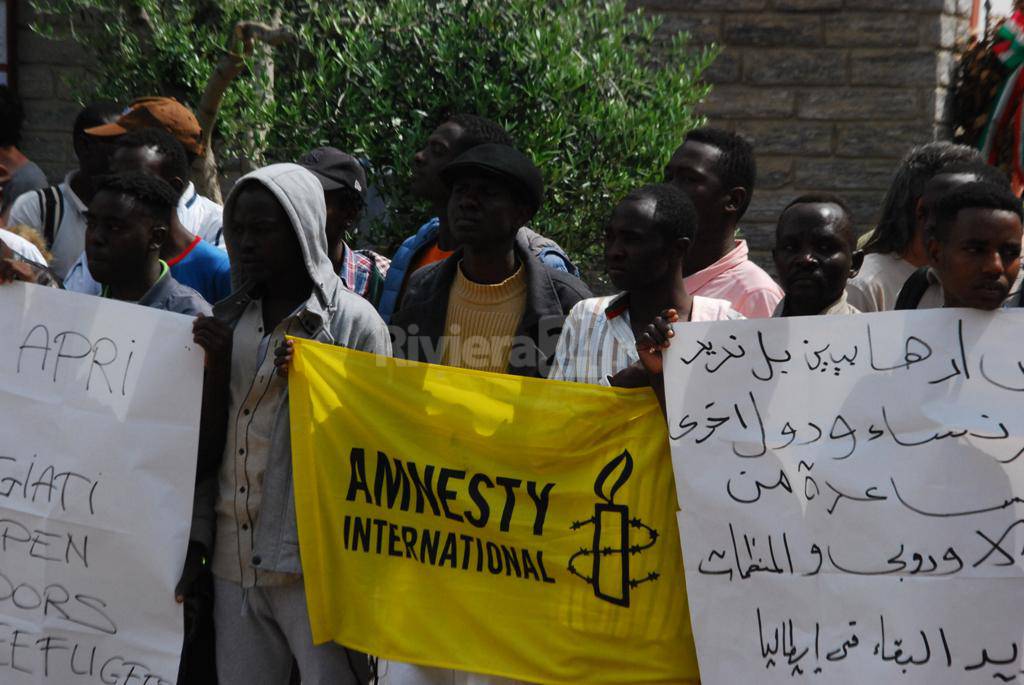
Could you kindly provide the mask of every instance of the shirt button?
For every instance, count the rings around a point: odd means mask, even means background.
[[[244,455],[245,453],[245,452],[244,448],[240,448],[242,449],[239,449],[239,455]]]
[[[244,409],[243,413],[244,415],[248,415],[251,413],[249,409]]]
[[[249,527],[247,523],[243,523],[241,526],[241,528],[243,531],[247,531]]]
[[[247,491],[246,490],[245,486],[241,486],[239,489],[239,492],[243,494]]]
[[[261,562],[261,558],[259,555],[255,555],[252,559],[252,564],[255,566],[259,566]]]

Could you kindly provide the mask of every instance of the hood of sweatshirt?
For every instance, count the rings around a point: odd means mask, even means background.
[[[314,294],[322,307],[326,308],[340,285],[340,279],[334,271],[328,254],[325,230],[326,208],[322,185],[314,175],[299,165],[288,163],[281,163],[267,166],[245,175],[235,185],[225,203],[223,214],[223,235],[231,261],[231,278],[234,291],[247,290],[249,286],[239,268],[238,249],[235,244],[236,230],[234,219],[235,203],[240,192],[250,184],[257,183],[269,190],[279,202],[289,219],[298,239],[307,271],[313,283]]]

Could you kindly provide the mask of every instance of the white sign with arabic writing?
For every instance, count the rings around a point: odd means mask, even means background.
[[[0,285],[0,535],[0,682],[5,685],[88,684],[174,685],[183,641],[182,611],[173,596],[187,548],[195,473],[202,374],[202,354],[192,342],[190,318],[140,306],[64,292],[35,285]]]
[[[744,682],[773,683],[1023,683],[1024,577],[1024,312],[1010,311],[933,310],[865,315],[679,324],[665,363],[669,429],[680,509],[679,520],[690,606],[703,683],[710,685]]]

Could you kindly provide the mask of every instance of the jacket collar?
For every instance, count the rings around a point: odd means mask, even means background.
[[[321,296],[315,287],[312,294],[294,315],[309,335],[311,336],[325,326],[331,307],[321,302]],[[253,294],[253,288],[244,287],[213,306],[213,316],[232,325],[237,322],[251,302],[258,298]]]
[[[161,269],[161,275],[150,289],[136,303],[145,306],[154,306],[166,300],[173,292],[177,283],[171,274],[167,263],[160,259]]]
[[[516,253],[525,269],[525,275],[528,288],[527,293],[527,304],[519,328],[520,332],[530,330],[535,327],[540,320],[550,316],[563,316],[562,310],[557,291],[545,265],[532,254],[525,238],[517,236],[515,244]]]
[[[551,316],[563,317],[560,301],[553,282],[544,266],[518,238],[513,246],[524,269],[527,286],[527,300],[524,312],[517,331],[517,335],[532,331],[543,318]],[[435,340],[443,335],[446,321],[450,292],[463,256],[461,249],[436,265],[436,275],[425,283],[426,290],[421,300],[423,309],[422,314],[416,317],[420,333]]]

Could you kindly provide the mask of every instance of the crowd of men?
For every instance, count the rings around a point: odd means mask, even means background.
[[[498,373],[616,386],[651,386],[662,399],[661,354],[671,343],[674,323],[761,317],[833,315],[942,306],[990,310],[1020,306],[1021,203],[1003,173],[987,165],[972,148],[938,142],[915,148],[899,163],[878,224],[859,249],[851,210],[839,196],[821,193],[798,196],[779,215],[773,252],[778,283],[749,259],[747,244],[736,237],[756,186],[755,150],[743,136],[707,127],[691,131],[667,161],[662,183],[638,186],[608,210],[603,255],[616,294],[594,298],[568,254],[530,225],[545,199],[543,173],[500,125],[476,115],[454,115],[431,133],[415,156],[410,189],[430,207],[424,222],[390,259],[344,242],[366,207],[367,175],[360,161],[334,147],[313,149],[293,163],[276,163],[245,175],[234,185],[223,207],[198,194],[190,179],[191,162],[202,153],[200,126],[191,111],[171,98],[141,98],[126,107],[98,102],[82,109],[71,132],[79,165],[54,187],[18,149],[22,111],[11,91],[0,88],[0,179],[3,183],[0,282],[20,280],[194,316],[194,337],[206,355],[195,506],[185,569],[177,593],[188,618],[181,682],[287,683],[297,669],[304,683],[361,683],[380,673],[393,683],[487,682],[396,662],[385,666],[337,644],[312,645],[294,514],[286,373],[293,354],[286,334],[379,354]]]

